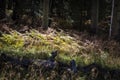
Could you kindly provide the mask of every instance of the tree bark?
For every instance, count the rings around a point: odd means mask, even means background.
[[[91,17],[92,25],[91,23],[92,33],[97,33],[98,23],[99,10],[99,0],[92,0],[92,6],[91,13]]]
[[[119,26],[120,26],[119,22],[120,18],[119,19],[120,16],[118,15],[120,15],[118,11],[119,4],[117,3],[120,3],[116,0],[115,0],[114,4],[114,8],[113,12],[114,10],[113,16],[113,20],[111,21],[113,21],[111,25],[112,25],[112,31],[111,36],[114,37],[118,35],[119,33]]]
[[[44,0],[43,3],[43,18],[42,25],[43,29],[47,30],[48,29],[49,17],[49,0]]]

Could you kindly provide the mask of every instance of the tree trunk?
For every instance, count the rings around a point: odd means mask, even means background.
[[[91,13],[91,17],[92,25],[91,23],[92,33],[97,33],[98,23],[99,10],[99,0],[92,0],[92,6]]]
[[[47,30],[48,28],[49,15],[49,0],[44,0],[43,3],[43,18],[42,25],[43,29]]]
[[[120,3],[116,0],[113,1],[115,1],[114,4],[114,8],[113,12],[114,10],[113,17],[113,21],[112,19],[113,23],[111,24],[112,26],[112,34],[111,32],[112,37],[114,37],[118,35],[119,33],[119,26],[120,26],[119,22],[120,18],[119,19],[120,16],[118,15],[120,15],[118,11],[119,4],[117,3]]]

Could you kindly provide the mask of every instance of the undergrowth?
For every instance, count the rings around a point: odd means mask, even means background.
[[[74,37],[70,36],[71,35],[64,33],[66,32],[58,32],[54,30],[48,33],[41,33],[38,31],[34,29],[31,30],[24,33],[21,33],[14,30],[11,31],[10,34],[2,34],[2,37],[0,37],[0,50],[1,54],[3,52],[7,54],[15,55],[20,56],[25,56],[33,58],[46,58],[50,56],[50,52],[55,51],[53,50],[58,50],[59,53],[56,59],[56,60],[63,61],[67,63],[72,59],[74,59],[77,63],[79,65],[86,65],[95,62],[100,64],[103,66],[107,66],[113,68],[119,68],[120,66],[119,57],[112,56],[111,54],[112,54],[115,52],[114,49],[118,50],[120,50],[115,48],[116,46],[120,46],[116,43],[111,41],[109,42],[104,41],[100,40],[97,40],[91,41],[87,39],[83,41],[83,40],[80,39],[82,38],[84,34],[83,35],[79,35],[79,40]],[[109,44],[112,42],[114,44]],[[114,45],[112,46],[110,48],[110,45]]]

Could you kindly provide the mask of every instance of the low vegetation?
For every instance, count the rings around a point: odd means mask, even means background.
[[[26,33],[21,33],[15,30],[11,30],[9,34],[3,33],[1,37],[0,38],[0,53],[5,53],[14,56],[25,57],[33,59],[47,59],[52,51],[57,50],[59,54],[58,55],[56,58],[57,61],[61,61],[67,63],[69,63],[70,60],[73,59],[77,62],[77,65],[85,66],[95,62],[96,63],[100,64],[103,67],[108,67],[113,69],[119,69],[120,67],[119,57],[115,57],[120,55],[119,52],[120,48],[119,50],[120,44],[116,42],[111,40],[112,41],[104,40],[104,41],[96,37],[88,37],[90,36],[86,33],[78,33],[80,34],[73,32],[73,33],[69,31],[67,32],[61,30],[59,32],[53,29],[49,28],[49,30],[45,32],[40,32],[34,29],[24,32]],[[15,65],[15,69],[20,71],[19,73],[15,71],[13,71],[13,68],[10,68],[10,64],[9,66],[4,67],[1,74],[2,74],[0,79],[3,80],[4,80],[6,76],[10,77],[11,79],[12,80],[13,80],[13,78],[20,80],[20,75],[22,76],[22,80],[23,78],[24,73],[20,73],[25,70],[16,66]],[[39,74],[36,72],[30,67],[29,73],[26,72],[24,78],[26,79],[33,80],[39,80],[38,78],[40,78],[40,74]],[[58,78],[53,76],[59,76],[54,70],[53,73],[52,78],[57,78],[52,80],[58,80]],[[77,74],[76,80],[85,80],[85,76],[83,77],[77,76],[80,74]],[[49,77],[44,77],[48,80],[51,80],[50,74],[49,73],[45,73],[45,74],[42,78],[47,75],[48,76],[49,74]],[[8,73],[4,72],[4,71],[9,68]],[[34,73],[35,73],[34,76],[30,77]],[[63,73],[62,77],[65,77]],[[16,73],[16,75],[18,76],[14,77]],[[4,64],[7,65],[8,63]],[[45,80],[43,79],[42,79],[41,80]]]

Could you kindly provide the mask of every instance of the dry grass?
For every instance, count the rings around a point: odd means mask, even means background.
[[[55,31],[57,30],[51,29],[50,29],[44,33],[43,32],[41,33],[38,31],[33,29],[24,33],[20,33],[14,30],[11,31],[10,34],[2,34],[2,37],[0,37],[0,52],[5,52],[3,53],[20,56],[25,56],[33,58],[45,58],[50,56],[50,52],[54,50],[58,50],[59,52],[59,54],[56,59],[58,61],[62,61],[68,63],[71,59],[75,59],[78,65],[86,65],[95,62],[102,65],[103,67],[120,68],[120,57],[119,59],[120,53],[119,54],[120,49],[120,45],[118,42],[111,40],[112,41],[107,40],[103,40],[99,38],[90,36],[86,33],[72,32],[65,32],[61,30],[60,32]],[[24,69],[19,68],[18,72],[15,71],[6,65],[7,66],[2,69],[0,80],[13,80],[14,77],[14,80],[20,80],[25,78],[25,80],[40,80],[38,79],[45,80],[67,80],[65,79],[58,79],[60,78],[58,74],[54,71],[52,73],[53,75],[45,73],[48,75],[41,76],[41,74],[36,71],[32,70],[32,67],[29,71],[29,72],[24,71]],[[85,80],[85,77],[76,76],[74,80]],[[66,75],[67,74],[66,72],[60,77],[67,78]],[[7,68],[9,68],[8,72],[6,72]],[[25,72],[27,73],[22,73]],[[33,75],[35,76],[30,76]]]

